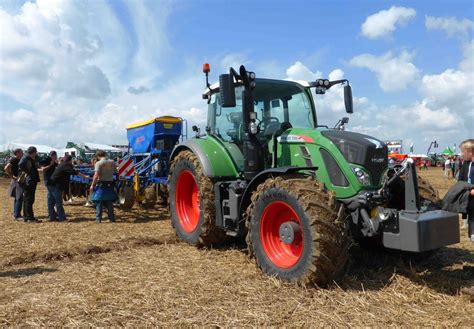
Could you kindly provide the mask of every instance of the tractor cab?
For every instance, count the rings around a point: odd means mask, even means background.
[[[306,87],[295,82],[280,80],[260,79],[256,79],[257,84],[254,93],[254,104],[256,115],[256,119],[258,130],[257,134],[261,140],[268,139],[285,122],[296,128],[313,129],[316,125],[316,115],[311,95]],[[218,90],[212,90],[209,99],[208,130],[226,141],[238,143],[242,141],[243,129],[242,102],[242,96],[243,86],[236,86],[235,90],[236,96],[236,105],[232,107],[223,107],[220,99]]]
[[[262,79],[256,79],[256,87],[254,91],[254,99],[256,136],[261,146],[267,168],[271,163],[271,155],[273,147],[273,138],[283,132],[282,128],[287,129],[291,128],[312,129],[316,127],[316,115],[311,94],[308,88],[296,82],[280,80]],[[244,133],[242,99],[243,86],[238,84],[235,88],[236,99],[235,106],[229,107],[223,107],[217,86],[211,89],[208,96],[208,115],[207,132],[220,139],[222,143],[227,144],[229,148],[234,148],[240,152],[234,153],[237,162],[242,163],[239,158],[243,151],[243,139]]]
[[[352,92],[348,80],[335,80],[319,79],[312,82],[299,82],[283,80],[256,79],[255,73],[246,71],[242,66],[238,74],[232,67],[228,74],[219,75],[219,83],[210,87],[207,77],[210,70],[208,66],[204,68],[208,90],[203,96],[209,103],[208,116],[207,135],[218,140],[227,150],[245,180],[251,180],[264,169],[292,166],[317,168],[322,157],[315,141],[329,141],[316,128],[325,126],[318,126],[315,108],[310,88],[315,88],[316,94],[323,94],[334,85],[344,84],[344,98],[347,112],[352,114]],[[357,193],[356,189],[347,190],[347,185],[339,184],[335,186],[341,196]],[[344,177],[338,173],[326,173],[321,174],[326,177],[325,182],[329,183],[328,175],[336,176],[338,183]],[[343,130],[349,118],[344,118],[335,126],[336,130]],[[309,144],[310,150],[303,144]]]

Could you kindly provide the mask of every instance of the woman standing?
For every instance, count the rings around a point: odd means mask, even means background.
[[[20,160],[23,156],[23,149],[18,148],[13,151],[14,156],[10,159],[8,163],[4,169],[8,176],[11,177],[11,182],[8,191],[8,195],[14,199],[13,214],[15,220],[19,220],[23,219],[21,213],[23,202],[23,192],[19,183],[18,184],[19,168],[19,164]]]
[[[100,149],[96,154],[97,161],[95,164],[95,171],[92,184],[90,189],[92,194],[91,200],[96,204],[96,223],[100,223],[102,219],[102,216],[104,205],[107,209],[108,217],[111,222],[115,222],[115,218],[113,206],[114,201],[117,199],[117,195],[115,191],[114,182],[115,165],[114,161],[106,158],[106,153]]]

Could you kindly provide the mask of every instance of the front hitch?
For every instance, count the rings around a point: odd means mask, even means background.
[[[420,209],[420,200],[416,170],[415,164],[407,161],[403,171],[407,171],[407,176],[405,182],[405,209],[396,212],[396,216],[391,217],[383,227],[383,232],[382,241],[384,246],[388,248],[413,252],[422,252],[439,248],[448,245],[459,243],[460,239],[458,214],[441,210],[428,211]]]
[[[347,208],[351,213],[352,221],[364,237],[382,236],[382,242],[385,247],[393,249],[414,252],[422,252],[457,243],[460,241],[458,214],[441,210],[428,211],[428,207],[421,207],[417,181],[416,168],[412,161],[404,161],[401,170],[395,172],[394,176],[386,181],[383,188],[375,192],[363,192],[346,203]],[[399,177],[406,172],[405,187],[405,209],[399,210],[380,206],[386,204],[388,187]]]

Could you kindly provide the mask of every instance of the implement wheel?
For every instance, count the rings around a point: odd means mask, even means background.
[[[128,210],[132,209],[133,206],[135,201],[135,197],[134,190],[132,185],[128,183],[124,183],[126,184],[124,185],[119,188],[118,195],[118,201],[121,209],[124,210]]]
[[[252,202],[246,213],[249,218],[247,239],[250,255],[254,256],[258,266],[263,272],[289,282],[296,282],[303,285],[309,284],[324,285],[329,283],[339,275],[346,262],[349,243],[348,236],[344,228],[344,212],[342,207],[335,204],[334,195],[330,192],[325,190],[321,184],[312,179],[301,177],[278,177],[268,179],[258,187],[252,196]]]
[[[169,184],[169,195],[171,218],[174,229],[178,238],[191,244],[201,247],[210,246],[223,241],[225,237],[225,232],[215,226],[215,202],[213,183],[209,177],[204,176],[201,165],[197,157],[191,151],[183,151],[176,156],[173,160],[170,167]]]
[[[143,207],[148,208],[153,208],[157,201],[157,189],[156,185],[152,185],[145,188],[144,193],[144,200],[142,203]]]

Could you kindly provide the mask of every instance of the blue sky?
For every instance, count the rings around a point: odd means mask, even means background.
[[[213,80],[230,65],[245,64],[261,77],[311,79],[321,76],[345,77],[351,81],[356,102],[355,112],[351,117],[349,128],[384,139],[404,139],[406,146],[413,142],[417,152],[424,152],[432,139],[437,139],[443,147],[474,136],[473,9],[472,1],[180,1],[40,1],[32,3],[0,0],[0,25],[4,31],[0,39],[0,142],[34,142],[62,146],[69,140],[115,143],[125,142],[125,125],[136,120],[167,114],[181,115],[194,123],[205,125],[206,105],[200,98],[204,85],[200,64],[207,62],[211,63]],[[342,116],[340,89],[316,99],[320,123],[333,124]]]

